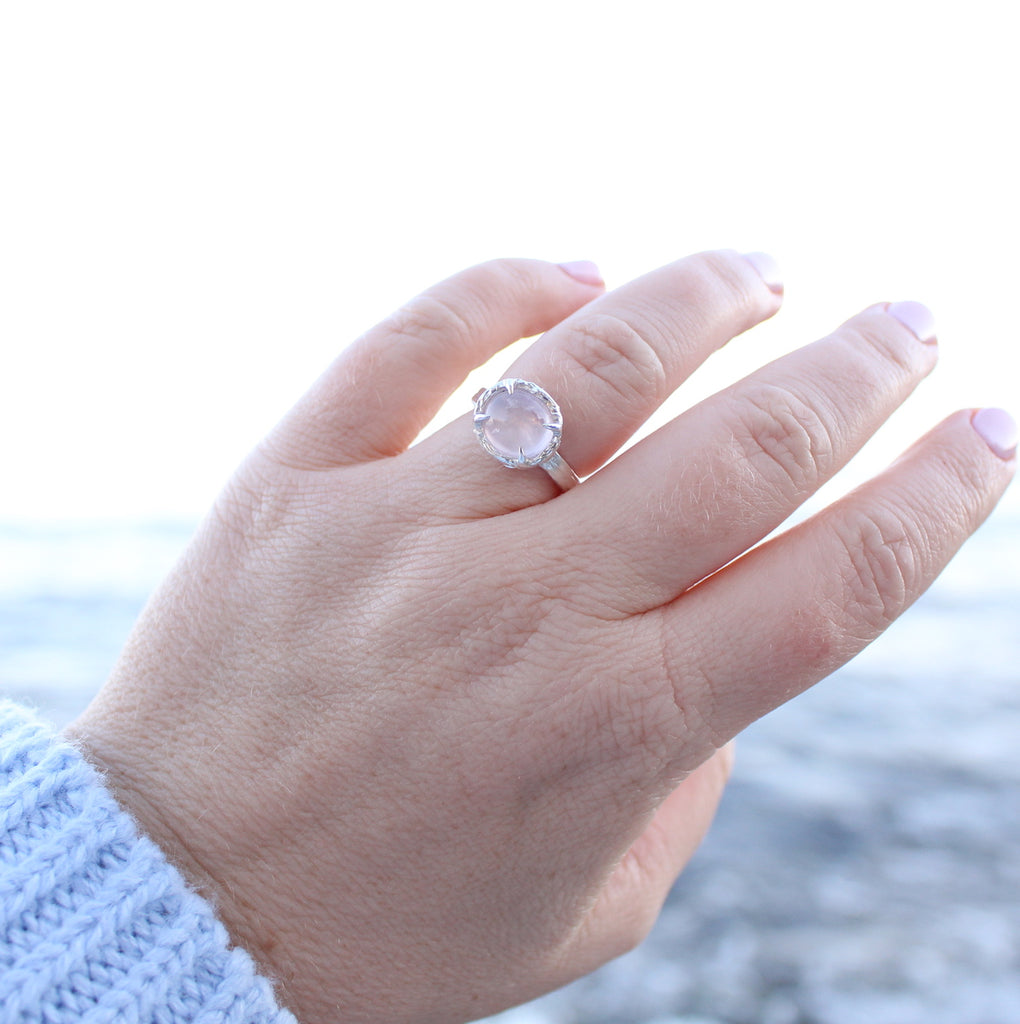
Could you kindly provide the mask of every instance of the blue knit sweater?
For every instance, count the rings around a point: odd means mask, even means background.
[[[0,702],[0,1024],[133,1023],[294,1024],[293,1015],[277,1007],[269,982],[258,974],[248,953],[229,947],[228,935],[208,904],[191,890],[154,844],[138,832],[131,818],[119,808],[97,774],[70,745],[60,742],[28,712]]]

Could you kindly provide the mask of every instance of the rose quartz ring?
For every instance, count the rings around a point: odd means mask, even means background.
[[[531,382],[514,378],[501,381],[476,396],[474,411],[474,430],[483,448],[506,467],[515,469],[538,467],[544,469],[564,491],[578,483],[578,477],[558,453],[562,432],[562,415],[557,404],[545,390]]]

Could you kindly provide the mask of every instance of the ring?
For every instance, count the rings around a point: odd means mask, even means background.
[[[516,469],[539,467],[546,471],[563,491],[579,483],[579,478],[558,453],[562,432],[562,415],[558,405],[544,389],[529,381],[511,377],[475,395],[474,430],[483,448],[506,467]]]

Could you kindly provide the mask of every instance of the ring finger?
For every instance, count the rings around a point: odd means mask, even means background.
[[[770,258],[722,251],[694,255],[650,273],[595,300],[545,334],[504,375],[537,382],[556,399],[563,413],[562,458],[582,477],[603,464],[708,355],[738,334],[776,313],[781,303],[781,288]],[[465,415],[409,452],[418,462],[414,477],[429,482],[429,491],[443,494],[443,508],[456,510],[457,516],[487,517],[541,502],[558,493],[558,486],[541,470],[509,471],[481,450]],[[447,480],[445,487],[436,489],[436,478]]]

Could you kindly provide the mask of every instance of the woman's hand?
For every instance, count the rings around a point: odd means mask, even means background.
[[[1008,418],[965,410],[949,417],[882,475],[782,536],[753,547],[851,457],[936,363],[928,313],[914,303],[872,306],[817,342],[776,361],[682,415],[610,463],[614,451],[715,348],[777,311],[781,298],[766,261],[724,252],[689,257],[606,294],[550,263],[511,259],[478,266],[434,287],[352,345],[238,471],[176,569],[148,605],[110,682],[71,731],[149,834],[213,897],[230,931],[282,985],[282,998],[305,1024],[464,1020],[492,1012],[567,982],[637,943],[654,920],[668,889],[706,831],[728,772],[727,742],[746,725],[831,672],[880,634],[930,583],[1003,492],[1014,468]],[[408,446],[467,372],[513,340],[547,330],[507,373],[540,383],[564,409],[563,458],[587,481],[563,494],[542,470],[508,471],[479,448],[468,414],[410,450]]]

